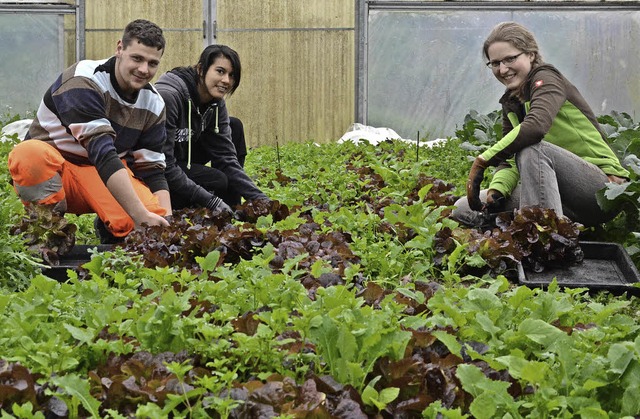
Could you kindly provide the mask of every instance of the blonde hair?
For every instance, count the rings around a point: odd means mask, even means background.
[[[532,62],[532,67],[536,67],[543,63],[537,42],[532,32],[523,26],[515,22],[502,22],[494,27],[486,39],[483,45],[483,55],[488,61],[488,49],[493,43],[500,42],[507,42],[519,50],[525,53],[534,53],[534,59]]]
[[[543,63],[537,42],[532,32],[523,26],[515,22],[502,22],[494,27],[486,39],[483,45],[483,55],[489,61],[488,50],[491,45],[497,42],[507,42],[517,49],[527,54],[533,54],[534,57],[531,63],[532,69],[537,67]],[[523,100],[525,85],[523,84],[511,92],[511,95]]]

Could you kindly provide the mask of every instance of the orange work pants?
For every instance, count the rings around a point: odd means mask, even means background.
[[[44,141],[28,140],[16,145],[9,155],[8,164],[16,192],[25,205],[32,203],[41,204],[55,204],[66,198],[67,204],[67,212],[75,214],[96,213],[115,237],[124,237],[134,229],[135,225],[132,219],[115,199],[102,180],[94,166],[80,166],[69,162],[52,146]],[[141,180],[137,179],[123,161],[136,194],[149,211],[162,216],[166,215],[166,209],[160,206],[158,199]]]

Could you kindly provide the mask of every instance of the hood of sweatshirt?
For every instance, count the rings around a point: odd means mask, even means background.
[[[196,143],[207,127],[211,127],[216,135],[220,132],[219,125],[219,109],[224,106],[224,100],[218,101],[213,101],[206,104],[201,104],[199,100],[199,96],[197,88],[197,82],[198,76],[194,67],[177,67],[166,73],[161,76],[156,83],[156,87],[160,90],[165,88],[175,90],[181,96],[181,101],[185,106],[188,151],[187,167],[191,167],[191,154],[192,142]]]

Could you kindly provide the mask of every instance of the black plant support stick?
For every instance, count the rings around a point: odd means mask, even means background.
[[[418,130],[417,134],[416,149],[416,162],[420,161],[419,160],[419,147],[420,137],[420,133]]]
[[[277,161],[278,171],[281,171],[280,158],[279,147],[278,138],[276,135],[276,143]]]

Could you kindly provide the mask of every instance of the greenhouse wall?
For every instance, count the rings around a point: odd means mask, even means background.
[[[44,92],[62,69],[74,62],[76,57],[76,8],[73,1],[51,1],[45,4],[33,1],[16,1],[12,2],[0,2],[0,75],[0,115],[28,114],[36,109]]]
[[[516,21],[530,28],[536,36],[544,60],[555,65],[583,94],[598,116],[612,111],[627,112],[634,118],[640,107],[640,86],[634,70],[640,66],[640,56],[634,51],[640,39],[640,8],[637,2],[479,2],[363,1],[358,12],[359,28],[357,106],[357,118],[370,125],[391,127],[405,138],[433,138],[451,136],[471,109],[486,114],[499,108],[498,100],[504,88],[485,65],[481,52],[483,42],[493,26],[501,21]]]
[[[494,24],[504,20],[517,20],[534,30],[546,60],[556,65],[582,91],[597,114],[619,111],[637,114],[640,87],[632,72],[638,67],[640,56],[632,52],[640,34],[640,2],[570,2],[448,1],[442,2],[408,1],[322,0],[310,2],[299,0],[86,0],[46,2],[47,6],[65,9],[54,13],[8,13],[6,7],[35,7],[44,3],[36,1],[8,2],[0,0],[0,18],[3,43],[0,47],[0,112],[22,113],[36,108],[44,91],[59,72],[79,57],[98,59],[112,55],[125,23],[140,17],[156,21],[165,31],[168,43],[159,74],[179,65],[194,64],[203,47],[211,43],[225,43],[239,51],[243,64],[242,85],[228,101],[231,112],[244,121],[250,146],[311,140],[321,142],[336,140],[355,122],[392,128],[406,138],[451,136],[471,108],[485,114],[497,108],[501,87],[484,66],[480,51],[482,41]],[[78,14],[79,4],[85,9]]]
[[[218,0],[218,42],[229,45],[238,50],[243,63],[242,85],[229,101],[231,112],[242,119],[255,144],[270,144],[309,140],[324,142],[338,139],[354,121],[355,40],[354,35],[354,4],[352,0],[305,0],[283,1],[245,0]]]
[[[322,142],[338,139],[354,120],[355,43],[354,36],[354,21],[355,9],[353,0],[290,1],[272,0],[140,0],[88,0],[79,2],[85,4],[84,53],[87,59],[100,59],[112,55],[126,23],[136,18],[145,18],[154,21],[163,28],[168,43],[158,75],[176,66],[195,64],[203,46],[213,43],[227,44],[238,51],[243,65],[242,85],[228,101],[230,111],[244,122],[248,141],[251,146],[311,140]],[[27,85],[1,96],[0,105],[12,104],[13,110],[21,113],[35,108],[45,90],[61,70],[69,64],[65,57],[73,50],[72,46],[52,36],[51,31],[62,26],[60,17],[52,16],[56,22],[46,22],[47,31],[38,29],[43,41],[37,57],[47,57],[48,72],[40,71],[33,54],[21,53],[28,64],[22,64],[34,72],[28,81],[39,80],[25,96],[33,99],[24,103],[16,98],[27,92]],[[5,74],[15,74],[6,84],[13,84],[21,78],[14,52],[9,60],[16,65]],[[25,12],[23,19],[37,21],[42,18]],[[0,18],[13,19],[15,15],[0,14]]]

